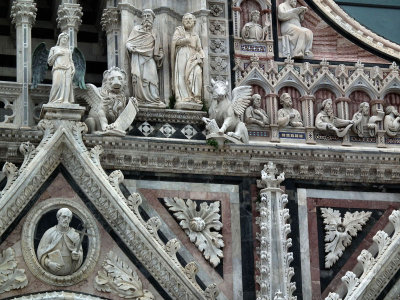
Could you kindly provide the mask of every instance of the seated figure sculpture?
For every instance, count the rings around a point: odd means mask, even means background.
[[[288,126],[295,127],[302,127],[303,123],[299,111],[293,108],[293,105],[291,96],[287,93],[283,93],[280,97],[280,104],[284,107],[278,110],[278,118],[277,122],[280,127],[284,127]]]
[[[368,102],[362,102],[359,107],[359,109],[353,116],[352,120],[354,121],[354,125],[352,127],[353,132],[357,134],[359,137],[374,136],[376,135],[378,127],[377,122],[383,120],[384,114],[382,109],[377,110],[375,116],[370,116],[370,106]]]
[[[353,120],[347,120],[338,118],[334,116],[333,105],[332,99],[328,98],[322,102],[321,111],[317,114],[316,118],[315,123],[316,128],[322,131],[328,131],[330,130],[335,132],[338,137],[342,137],[346,135],[349,129],[353,126],[354,122]]]
[[[242,37],[246,42],[251,43],[257,41],[261,41],[265,39],[265,29],[261,27],[259,23],[260,17],[260,13],[258,10],[254,10],[250,12],[250,19],[251,21],[247,23],[243,26],[242,31],[241,30]]]
[[[261,127],[265,127],[270,124],[269,123],[269,118],[267,114],[264,109],[261,108],[261,96],[258,94],[254,94],[252,97],[252,106],[249,106],[245,111],[244,116],[244,120],[247,125],[253,124],[257,125]]]
[[[80,234],[75,231],[75,229],[69,226],[72,219],[72,212],[67,208],[62,208],[57,211],[57,218],[58,224],[48,229],[43,235],[39,243],[37,250],[37,257],[40,264],[45,270],[55,275],[62,276],[70,275],[71,274],[78,270],[82,263],[83,259],[83,252],[81,242]]]
[[[296,58],[301,58],[306,57],[310,58],[314,55],[311,51],[313,39],[313,34],[311,30],[307,28],[302,27],[300,22],[304,20],[304,15],[307,10],[305,6],[297,7],[297,0],[286,0],[278,6],[278,19],[280,20],[281,30],[282,36],[288,36],[290,44],[292,49],[291,53],[291,57]]]
[[[132,123],[139,109],[136,99],[132,97],[127,99],[125,92],[127,88],[126,74],[125,71],[117,67],[113,67],[103,73],[103,79],[101,88],[98,88],[92,84],[87,84],[87,90],[76,89],[76,96],[85,100],[91,107],[87,118],[85,122],[88,127],[90,133],[105,135],[113,135],[124,136],[126,130]]]
[[[249,141],[249,135],[245,124],[240,120],[250,102],[252,91],[251,86],[239,86],[232,90],[232,99],[230,99],[228,92],[228,82],[210,80],[212,85],[207,87],[211,95],[212,99],[209,111],[209,118],[202,118],[206,125],[207,134],[208,136],[212,135],[212,138],[219,139],[217,138],[225,139],[224,135],[226,134],[232,142],[239,143],[243,143],[247,144]]]
[[[392,137],[396,136],[400,129],[400,115],[397,109],[393,106],[387,106],[385,110],[386,115],[384,119],[384,128],[386,132],[387,135]]]

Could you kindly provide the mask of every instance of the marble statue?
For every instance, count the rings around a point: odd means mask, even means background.
[[[38,84],[42,82],[48,69],[47,64],[52,66],[52,85],[49,99],[49,103],[74,103],[74,98],[73,85],[77,86],[81,89],[86,89],[85,81],[86,63],[83,53],[76,47],[72,52],[69,47],[69,35],[66,33],[61,33],[58,37],[56,45],[49,50],[46,49],[46,44],[42,42],[35,49],[32,58],[32,89],[37,88]]]
[[[400,115],[396,107],[392,106],[387,106],[385,110],[386,115],[384,119],[384,131],[385,129],[387,135],[392,137],[396,136],[400,129]]]
[[[69,275],[78,270],[81,265],[83,260],[82,239],[79,233],[76,232],[75,229],[69,226],[72,219],[72,212],[67,208],[62,208],[57,211],[57,218],[58,224],[52,227],[45,232],[40,241],[37,250],[37,257],[40,264],[44,269],[54,275],[63,276]]]
[[[207,86],[212,98],[212,102],[209,111],[209,118],[203,118],[203,120],[206,124],[206,126],[215,122],[219,129],[218,134],[226,134],[230,137],[241,143],[248,143],[249,139],[248,132],[245,124],[241,121],[241,117],[250,103],[251,99],[252,90],[251,86],[239,86],[232,90],[232,99],[229,99],[228,92],[228,82],[210,80],[211,81],[211,86]]]
[[[266,28],[267,27],[263,28],[259,24],[260,17],[260,13],[258,10],[254,10],[250,12],[250,22],[246,23],[243,27],[241,32],[242,36],[242,37],[245,41],[246,42],[251,43],[257,41],[261,41],[265,39],[265,34]]]
[[[157,71],[157,69],[161,67],[164,55],[163,50],[158,32],[153,27],[155,16],[154,12],[150,9],[144,9],[142,13],[142,24],[134,26],[130,34],[126,43],[126,48],[128,52],[130,60],[130,70],[132,77],[133,96],[137,99],[139,105],[151,107],[165,108],[165,103],[160,99],[159,92],[159,81]]]
[[[300,114],[298,110],[294,109],[291,96],[287,93],[283,93],[280,97],[280,104],[281,104],[283,108],[279,109],[278,112],[278,117],[277,122],[280,127],[284,127],[288,126],[295,127],[302,127],[303,125],[302,119]]]
[[[377,111],[375,116],[370,116],[370,106],[368,102],[362,102],[359,107],[359,109],[353,116],[352,120],[354,121],[354,125],[352,127],[353,132],[357,134],[359,137],[374,136],[376,135],[378,127],[377,122],[383,120],[384,114],[383,109],[377,110]]]
[[[127,83],[126,75],[125,71],[117,67],[113,67],[103,73],[103,80],[101,88],[98,88],[92,84],[87,84],[87,90],[77,90],[76,94],[77,98],[81,97],[91,106],[90,110],[85,122],[88,127],[89,133],[93,133],[103,135],[112,135],[125,136],[126,130],[132,123],[138,111],[138,103],[134,97],[127,99],[126,95]]]
[[[247,125],[253,124],[257,125],[261,127],[265,127],[270,124],[269,123],[269,118],[267,114],[264,109],[261,108],[261,96],[258,94],[254,94],[252,97],[252,105],[246,108],[244,115],[244,120]]]
[[[172,84],[173,90],[176,100],[175,108],[200,110],[202,107],[202,100],[201,100],[203,81],[202,76],[202,66],[204,55],[200,39],[198,34],[194,32],[194,27],[196,23],[196,19],[194,15],[188,13],[183,16],[182,22],[183,26],[177,27],[173,35],[171,48],[172,76]]]
[[[69,48],[69,37],[67,33],[61,33],[58,38],[56,46],[52,47],[50,50],[48,58],[48,64],[53,67],[52,70],[52,85],[49,98],[49,103],[74,103],[73,86],[72,86],[75,69],[74,64],[72,58],[72,54]]]
[[[322,131],[326,131],[331,130],[335,132],[338,137],[342,137],[346,135],[349,129],[353,126],[354,122],[353,120],[346,120],[338,118],[334,116],[332,99],[325,99],[322,103],[321,111],[317,114],[316,118],[315,123],[316,128]]]
[[[291,53],[291,57],[296,58],[301,58],[306,57],[310,58],[314,55],[311,51],[313,39],[313,34],[311,30],[307,28],[302,27],[300,22],[304,20],[304,15],[307,10],[305,6],[297,7],[297,0],[286,0],[278,6],[278,19],[280,20],[281,32],[282,36],[288,36],[290,44],[292,49]]]

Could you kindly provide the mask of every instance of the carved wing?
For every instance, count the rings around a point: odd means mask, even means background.
[[[103,99],[100,94],[97,87],[92,84],[87,84],[86,86],[85,84],[85,89],[77,88],[74,89],[76,99],[77,98],[83,98],[92,108],[97,109],[101,109],[101,108],[103,104]]]
[[[42,82],[48,68],[47,61],[49,53],[49,50],[46,49],[46,44],[42,41],[35,49],[32,58],[32,84],[31,89],[37,88],[38,84]]]
[[[78,48],[74,48],[74,50],[72,56],[73,61],[75,68],[75,72],[74,76],[73,81],[80,89],[86,89],[85,80],[86,65],[86,61],[83,54]]]
[[[251,100],[252,90],[251,86],[244,86],[236,87],[236,88],[232,90],[232,106],[234,111],[236,115],[240,117],[244,113],[245,109],[249,106]]]

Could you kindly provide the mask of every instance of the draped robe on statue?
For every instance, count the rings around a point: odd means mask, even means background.
[[[172,60],[173,87],[177,103],[182,102],[195,102],[201,104],[202,80],[202,64],[204,56],[199,36],[194,33],[186,32],[183,26],[178,26],[175,31],[173,36],[171,48]],[[186,44],[184,41],[189,38],[190,43]]]
[[[40,265],[46,270],[52,274],[61,276],[73,274],[81,265],[83,260],[83,253],[82,246],[79,247],[79,251],[77,251],[77,245],[80,243],[80,235],[72,228],[65,232],[61,232],[56,225],[47,230],[42,237],[37,249],[37,255]],[[49,269],[46,263],[46,259],[58,263],[61,261],[62,266],[60,270],[55,272]],[[79,256],[79,260],[72,260],[71,253],[73,250],[78,252]],[[59,259],[58,253],[60,253],[62,259],[58,261],[52,260],[58,256]]]
[[[160,47],[160,40],[157,33],[153,31],[148,32],[144,30],[142,25],[136,25],[131,32],[126,43],[126,47],[130,55],[130,63],[132,79],[133,91],[134,96],[138,100],[139,104],[144,104],[160,106],[165,105],[160,101],[159,90],[159,83],[157,71],[157,67],[160,67],[162,63],[162,49]],[[161,54],[161,58],[156,62],[154,57]]]
[[[68,48],[57,46],[53,46],[50,51],[48,58],[48,65],[53,66],[52,71],[52,84],[49,99],[49,103],[74,103],[73,86],[73,78],[75,71],[74,65],[71,52]]]

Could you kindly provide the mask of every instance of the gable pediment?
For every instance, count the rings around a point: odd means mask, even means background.
[[[88,151],[82,140],[82,134],[86,129],[85,124],[79,122],[63,121],[52,121],[44,119],[40,122],[39,127],[45,132],[42,141],[36,148],[29,144],[23,144],[20,151],[24,153],[24,162],[19,169],[10,163],[6,163],[3,170],[7,176],[7,184],[1,195],[0,202],[0,234],[4,235],[13,222],[20,218],[23,210],[27,208],[32,199],[58,166],[62,165],[85,195],[90,203],[99,213],[129,250],[143,265],[165,291],[171,299],[185,298],[196,299],[214,299],[218,293],[214,284],[203,290],[194,279],[198,268],[186,268],[177,261],[176,253],[180,247],[180,242],[174,238],[165,244],[161,243],[154,225],[146,223],[139,214],[138,209],[141,203],[140,195],[134,193],[126,199],[118,186],[124,179],[121,171],[114,171],[109,175],[102,169],[99,157],[102,151],[99,145]]]

